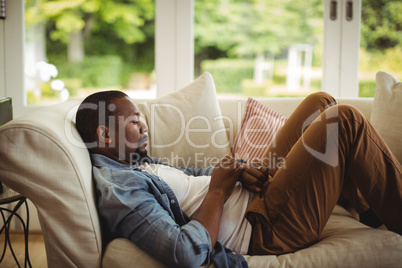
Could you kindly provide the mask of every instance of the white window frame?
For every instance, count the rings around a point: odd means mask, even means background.
[[[335,97],[358,97],[359,91],[359,61],[360,39],[361,11],[361,0],[325,0],[324,13],[324,21],[325,25],[324,30],[323,70],[322,91],[328,92]],[[346,13],[348,1],[352,4],[353,10],[352,20],[346,19],[347,11]],[[331,2],[336,2],[336,19],[331,19]]]
[[[6,0],[6,19],[2,21],[4,26],[3,31],[2,40],[0,40],[4,47],[4,57],[2,62],[0,62],[2,74],[0,77],[4,77],[4,87],[0,92],[2,97],[12,97],[13,101],[13,113],[14,117],[17,117],[32,110],[32,107],[25,106],[26,98],[23,79],[24,73],[24,66],[23,62],[24,56],[24,10],[24,0]]]
[[[189,83],[194,79],[194,51],[193,26],[194,0],[156,0],[156,26],[155,37],[156,41],[155,62],[157,77],[157,97],[162,96],[175,91],[183,87]],[[0,97],[8,96],[13,98],[14,115],[17,117],[27,113],[40,106],[26,105],[26,97],[24,83],[24,41],[25,37],[24,16],[24,0],[6,0],[7,20],[1,21],[0,28],[0,80]]]
[[[194,0],[155,0],[156,12],[155,18],[156,22],[155,37],[156,41],[155,46],[155,64],[157,80],[157,97],[163,96],[175,91],[189,84],[194,78],[194,36],[193,32],[194,18]]]
[[[5,64],[1,64],[5,62],[5,53],[4,34],[4,20],[0,20],[0,98],[4,97],[6,96],[5,87]]]

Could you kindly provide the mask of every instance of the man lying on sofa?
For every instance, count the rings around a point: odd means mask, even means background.
[[[140,113],[135,103],[124,93],[117,91],[97,92],[86,98],[79,107],[76,117],[76,126],[91,154],[93,166],[93,175],[96,183],[99,213],[107,241],[119,237],[128,238],[159,261],[173,267],[197,267],[212,261],[216,267],[248,267],[241,254],[261,255],[290,253],[314,244],[318,239],[341,193],[345,196],[359,212],[373,211],[389,230],[402,235],[402,167],[381,138],[359,111],[351,106],[337,105],[334,99],[326,93],[316,93],[307,97],[287,121],[276,137],[276,143],[267,149],[267,155],[284,157],[285,161],[281,167],[270,167],[257,159],[250,164],[226,155],[215,167],[177,169],[147,155],[147,127],[140,119]],[[307,118],[318,111],[320,115],[314,121]]]

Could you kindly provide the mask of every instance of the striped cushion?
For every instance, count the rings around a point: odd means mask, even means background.
[[[257,158],[262,158],[268,146],[282,126],[283,126],[287,119],[286,117],[265,106],[259,102],[251,98],[247,99],[245,114],[241,124],[241,127],[234,141],[233,154],[236,159],[240,158],[247,161]]]

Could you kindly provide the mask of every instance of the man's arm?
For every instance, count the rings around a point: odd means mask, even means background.
[[[224,204],[226,200],[230,195],[237,181],[243,170],[243,165],[238,162],[232,157],[226,156],[216,165],[212,174],[209,189],[197,213],[192,219],[201,223],[207,230],[211,239],[212,246],[214,247],[217,240]]]
[[[193,220],[183,226],[179,226],[174,220],[171,213],[162,207],[161,203],[166,203],[169,207],[169,201],[164,194],[156,196],[142,187],[134,187],[131,189],[123,189],[115,187],[109,189],[104,194],[112,198],[107,198],[108,202],[98,204],[98,210],[105,228],[115,237],[124,237],[129,239],[135,243],[140,248],[155,258],[171,267],[199,267],[206,261],[212,248],[208,232],[199,222]],[[118,198],[119,192],[131,192],[131,197],[127,199]]]

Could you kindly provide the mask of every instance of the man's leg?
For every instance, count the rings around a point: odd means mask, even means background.
[[[253,235],[250,247],[250,254],[280,254],[292,252],[309,246],[317,241],[338,199],[343,187],[344,178],[357,186],[372,209],[385,225],[392,231],[402,234],[402,172],[401,166],[379,135],[357,109],[349,106],[334,106],[327,110],[310,125],[303,135],[295,144],[286,156],[284,164],[275,174],[268,187],[264,191],[265,212],[260,208],[247,214],[247,218],[253,224]]]
[[[263,160],[266,160],[270,175],[274,176],[278,168],[274,165],[270,165],[269,163],[279,163],[281,158],[285,158],[293,146],[298,140],[302,134],[315,118],[326,109],[336,104],[336,100],[329,94],[324,92],[318,92],[309,95],[301,102],[277,134],[275,138],[268,147]]]
[[[337,105],[337,101],[329,94],[325,92],[317,92],[306,97],[295,110],[273,140],[268,148],[263,159],[265,159],[267,163],[266,165],[269,169],[270,176],[273,177],[278,169],[277,165],[272,165],[272,163],[279,164],[281,159],[285,158],[293,146],[298,140],[302,134],[313,121],[317,117],[324,111],[330,107]],[[370,209],[360,192],[353,183],[349,182],[344,184],[342,192],[342,196],[355,208],[358,213],[362,213]],[[252,207],[258,206],[260,202],[257,200],[253,200]]]

